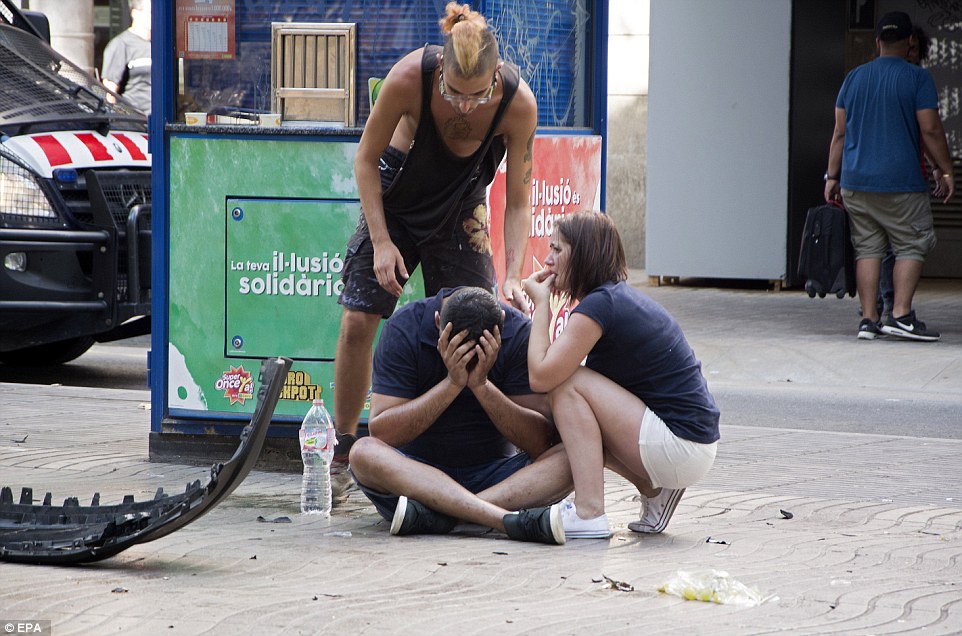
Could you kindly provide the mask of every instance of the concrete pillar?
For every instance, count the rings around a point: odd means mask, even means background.
[[[642,269],[645,265],[646,201],[646,173],[650,0],[609,0],[607,181],[606,210],[619,228],[629,266]]]
[[[94,51],[93,18],[94,0],[30,0],[30,10],[46,13],[50,26],[52,47],[75,64],[88,71],[93,72]]]

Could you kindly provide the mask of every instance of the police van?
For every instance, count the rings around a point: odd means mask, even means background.
[[[0,363],[28,365],[58,364],[74,359],[98,341],[103,342],[149,333],[151,292],[151,177],[146,116],[49,46],[49,30],[42,15],[21,11],[8,0],[0,0]]]

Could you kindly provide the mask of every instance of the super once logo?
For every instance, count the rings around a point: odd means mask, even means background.
[[[224,397],[230,400],[231,405],[237,403],[244,404],[246,400],[254,398],[254,384],[251,373],[246,371],[242,365],[239,367],[230,367],[229,371],[224,372],[219,379],[215,381],[215,389],[218,391],[224,391]]]

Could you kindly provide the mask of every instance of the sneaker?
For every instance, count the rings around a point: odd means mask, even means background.
[[[936,341],[940,339],[940,333],[935,331],[928,330],[924,322],[917,320],[914,310],[908,314],[897,318],[890,316],[881,324],[881,331],[887,334],[907,339],[923,341]]]
[[[562,523],[560,504],[555,504],[549,507],[526,509],[504,515],[503,520],[506,532],[511,539],[558,545],[565,544],[565,531]]]
[[[647,498],[643,497],[640,514],[640,521],[629,522],[629,529],[635,532],[653,534],[661,533],[667,526],[671,517],[684,493],[685,489],[674,490],[663,487],[661,492],[654,497]]]
[[[882,335],[878,324],[870,319],[865,318],[860,321],[857,338],[863,340],[872,340]]]
[[[349,464],[346,457],[343,458],[335,456],[330,465],[330,475],[332,494],[332,503],[336,504],[344,502],[351,492],[357,491],[357,486],[349,470]]]
[[[577,515],[575,505],[570,501],[562,501],[561,506],[561,518],[566,538],[577,539],[608,539],[611,535],[607,515],[603,514],[592,519],[583,519]]]
[[[390,529],[390,534],[400,536],[418,534],[448,534],[457,524],[457,519],[448,515],[431,510],[422,504],[405,496],[400,495]]]

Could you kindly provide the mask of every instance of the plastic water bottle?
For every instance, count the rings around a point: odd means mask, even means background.
[[[325,407],[322,399],[315,399],[311,407],[303,420],[299,433],[302,458],[304,465],[301,496],[301,513],[329,515],[332,505],[332,494],[330,476],[330,467],[336,442],[336,437],[332,419]]]

